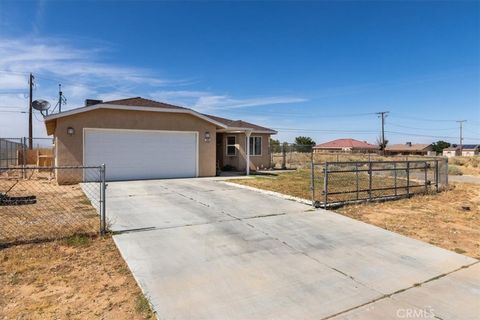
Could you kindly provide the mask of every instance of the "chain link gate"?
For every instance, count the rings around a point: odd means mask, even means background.
[[[314,163],[312,155],[311,164],[311,180],[312,206],[324,208],[343,205],[349,203],[355,203],[379,200],[393,200],[421,193],[425,194],[432,191],[438,192],[442,188],[448,185],[448,163],[446,159],[397,161],[359,161]]]

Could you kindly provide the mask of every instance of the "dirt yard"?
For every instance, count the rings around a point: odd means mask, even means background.
[[[449,168],[450,174],[459,175],[465,175],[480,176],[480,156],[475,156],[473,157],[453,157],[449,159]]]
[[[0,193],[5,194],[9,197],[22,197],[35,196],[33,203],[14,205],[0,201],[0,243],[24,243],[30,241],[61,238],[75,234],[86,234],[93,235],[99,233],[99,215],[94,206],[98,208],[99,204],[99,183],[84,184],[82,188],[79,184],[69,185],[59,185],[47,174],[29,179],[22,179],[0,176]],[[29,174],[31,170],[26,172]]]
[[[38,244],[29,244],[0,249],[0,319],[113,319],[117,320],[128,319],[155,319],[147,302],[110,237],[94,238],[76,236],[63,240]]]
[[[346,206],[335,210],[342,214],[422,241],[475,258],[480,259],[480,185],[462,184],[453,184],[450,189],[439,194],[420,196],[395,201]]]
[[[427,195],[420,195],[407,199],[378,203],[372,203],[346,206],[336,210],[338,213],[417,239],[476,258],[480,258],[480,185],[462,184],[452,184],[449,190],[437,194]],[[230,180],[231,182],[290,195],[310,200],[311,195],[309,187],[309,175],[305,172],[300,170],[289,173],[284,173],[273,176],[258,177],[251,179]]]

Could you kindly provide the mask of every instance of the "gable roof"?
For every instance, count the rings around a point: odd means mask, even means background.
[[[216,116],[205,114],[204,115],[224,124],[227,126],[227,130],[236,128],[241,129],[251,129],[254,131],[258,132],[262,132],[277,133],[277,131],[261,126],[254,124],[241,120],[233,120]]]
[[[114,100],[103,102],[101,103],[106,104],[120,105],[129,106],[148,107],[157,108],[172,109],[177,110],[179,109],[188,110],[188,108],[183,107],[170,104],[156,101],[140,97],[135,97],[131,98],[128,98],[124,99]]]
[[[255,132],[262,132],[274,134],[278,132],[271,129],[240,120],[234,120],[203,114],[189,108],[174,105],[143,98],[141,97],[133,97],[129,98],[107,101],[99,101],[99,103],[94,104],[46,116],[44,119],[46,123],[50,122],[55,119],[69,116],[80,113],[103,108],[108,109],[133,110],[142,111],[167,112],[180,113],[187,113],[214,124],[218,127],[226,130],[233,129],[243,130],[250,129]]]
[[[329,148],[336,149],[341,148],[362,149],[378,149],[378,146],[368,143],[365,141],[361,141],[354,139],[349,138],[345,139],[338,139],[317,145],[312,148]]]
[[[396,144],[385,147],[385,150],[390,151],[421,151],[431,146],[431,144]]]

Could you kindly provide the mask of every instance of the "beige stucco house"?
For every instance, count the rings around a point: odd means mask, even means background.
[[[105,102],[97,100],[87,100],[84,107],[50,115],[45,118],[47,133],[55,137],[55,166],[97,166],[105,163],[107,180],[123,180],[215,176],[219,168],[226,168],[247,172],[270,167],[269,141],[272,134],[277,134],[274,130],[240,120],[232,120],[200,113],[191,109],[137,97]],[[59,171],[56,178],[60,181],[64,178]]]
[[[452,146],[454,147],[450,147],[443,149],[442,154],[444,156],[449,158],[459,156],[461,155],[460,147],[456,146]]]

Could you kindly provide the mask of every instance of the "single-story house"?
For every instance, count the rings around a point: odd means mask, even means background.
[[[444,156],[449,158],[451,157],[460,156],[461,154],[460,147],[458,146],[453,146],[443,149],[442,154]]]
[[[385,154],[388,155],[434,155],[433,147],[432,144],[415,144],[408,142],[404,144],[396,144],[385,147]]]
[[[314,152],[348,152],[369,153],[373,153],[379,150],[379,147],[375,145],[367,143],[366,141],[361,141],[349,138],[345,139],[338,139],[320,144],[313,147]]]
[[[480,145],[474,145],[466,144],[468,145],[463,145],[461,150],[462,156],[474,156],[479,155],[480,149]]]
[[[240,120],[232,120],[200,113],[188,108],[137,97],[105,102],[99,100],[86,100],[85,106],[44,117],[48,135],[55,135],[55,150],[54,158],[56,166],[98,166],[105,163],[107,180],[123,180],[215,176],[218,168],[229,166],[248,173],[251,169],[268,168],[271,163],[269,151],[269,142],[271,134],[277,134],[274,130]],[[62,177],[59,171],[57,177],[60,183],[70,177]]]

